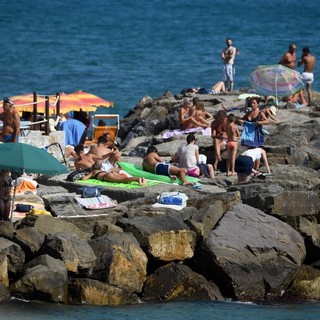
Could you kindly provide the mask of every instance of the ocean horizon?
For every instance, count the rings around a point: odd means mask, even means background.
[[[257,66],[265,64],[276,64],[292,42],[297,45],[297,58],[300,58],[303,46],[309,46],[315,57],[320,57],[320,35],[317,31],[320,27],[320,10],[316,0],[305,1],[302,6],[300,1],[294,0],[271,1],[254,0],[231,0],[227,3],[211,0],[199,0],[195,2],[189,0],[173,1],[155,0],[150,1],[112,0],[97,0],[93,2],[88,0],[22,0],[14,1],[2,0],[0,4],[1,14],[0,24],[2,31],[2,42],[5,49],[0,58],[0,67],[1,93],[2,97],[28,93],[34,91],[42,95],[50,95],[60,92],[70,93],[79,90],[90,92],[115,103],[115,107],[109,111],[123,116],[136,105],[139,100],[145,96],[156,98],[169,91],[177,95],[183,88],[198,87],[210,88],[214,84],[222,79],[222,63],[220,55],[227,37],[231,37],[240,54],[236,58],[235,90],[249,87],[248,76]],[[320,91],[319,71],[317,67],[315,73],[314,90]],[[303,71],[301,66],[297,71]]]

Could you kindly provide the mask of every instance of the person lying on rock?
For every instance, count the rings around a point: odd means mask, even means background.
[[[77,157],[74,162],[75,168],[77,170],[83,170],[91,168],[95,169],[101,165],[101,162],[109,158],[110,154],[106,154],[102,156],[98,156],[93,154],[89,154],[84,152],[84,146],[82,145],[77,145],[74,149],[75,153]]]
[[[137,182],[142,186],[147,186],[146,178],[142,177],[129,177],[122,169],[118,168],[114,168],[112,172],[108,172],[101,170],[93,170],[82,178],[81,180],[96,179],[102,181],[121,183]]]
[[[163,159],[158,155],[158,151],[156,147],[152,146],[150,146],[147,150],[147,155],[144,157],[142,167],[143,165],[143,170],[153,173],[161,175],[169,176],[172,179],[176,179],[177,177],[178,176],[182,182],[182,185],[186,186],[188,185],[192,186],[195,184],[187,181],[186,177],[187,169],[185,168],[180,168],[176,166],[169,164],[165,163]]]

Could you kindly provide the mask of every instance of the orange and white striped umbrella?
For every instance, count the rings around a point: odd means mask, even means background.
[[[9,98],[14,102],[14,104],[15,108],[20,112],[24,111],[33,112],[35,103],[34,101],[34,97],[32,93],[28,93],[26,94],[13,96]],[[39,96],[38,98],[37,96],[37,110],[43,112],[45,111],[45,104],[46,98],[44,97]]]
[[[66,113],[70,111],[80,111],[80,109],[86,112],[84,103],[79,99],[71,94],[67,94],[63,92],[62,92],[55,96],[50,96],[49,103],[50,101],[50,107],[54,107],[56,111],[58,103],[59,102],[60,104],[60,113]],[[95,110],[97,108],[94,108],[94,112]]]
[[[103,108],[114,107],[114,103],[103,99],[93,94],[79,90],[75,92],[70,94],[76,97],[82,101],[84,105],[88,108],[93,107],[101,107]],[[85,110],[88,111],[96,111],[94,110]]]

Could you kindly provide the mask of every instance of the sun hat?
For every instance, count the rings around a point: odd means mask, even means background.
[[[190,99],[185,97],[184,99],[183,97],[183,104],[192,104],[190,100]]]
[[[277,110],[275,106],[271,106],[269,109],[272,114],[275,115],[276,115]]]

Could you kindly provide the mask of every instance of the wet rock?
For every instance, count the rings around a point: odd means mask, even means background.
[[[155,217],[134,217],[130,219],[124,219],[126,218],[119,219],[118,223],[125,232],[131,232],[138,240],[142,248],[155,258],[163,261],[184,260],[190,258],[194,255],[194,251],[196,242],[196,236],[194,232],[190,230],[190,228],[180,220],[172,216],[159,216]]]
[[[97,258],[93,268],[91,278],[102,281],[133,292],[141,292],[147,273],[147,258],[136,239],[130,233],[125,233],[121,234],[112,234],[93,239],[89,242]]]
[[[182,301],[215,300],[223,301],[224,299],[218,288],[213,282],[209,282],[201,275],[194,272],[186,265],[173,263],[170,263],[162,267],[161,267],[148,277],[145,284],[143,294],[143,298],[148,301],[158,302],[165,301]]]
[[[59,303],[67,303],[67,295],[68,279],[66,267],[62,261],[51,257],[48,255],[44,255],[38,257],[26,264],[22,273],[18,280],[13,283],[10,287],[11,292],[18,297],[25,299],[45,301],[49,301]]]
[[[69,303],[76,304],[83,304],[102,305],[115,306],[129,304],[134,304],[139,303],[139,299],[137,295],[131,292],[106,283],[91,279],[72,279],[69,284]]]
[[[96,257],[92,249],[89,245],[87,241],[80,238],[77,235],[64,232],[60,232],[53,235],[47,235],[43,246],[41,251],[44,255],[45,253],[55,258],[63,261],[65,265],[68,272],[72,274],[76,274],[80,276],[90,276]]]
[[[7,302],[9,302],[11,299],[11,295],[8,289],[2,284],[1,285],[1,280],[0,282],[0,303]]]

